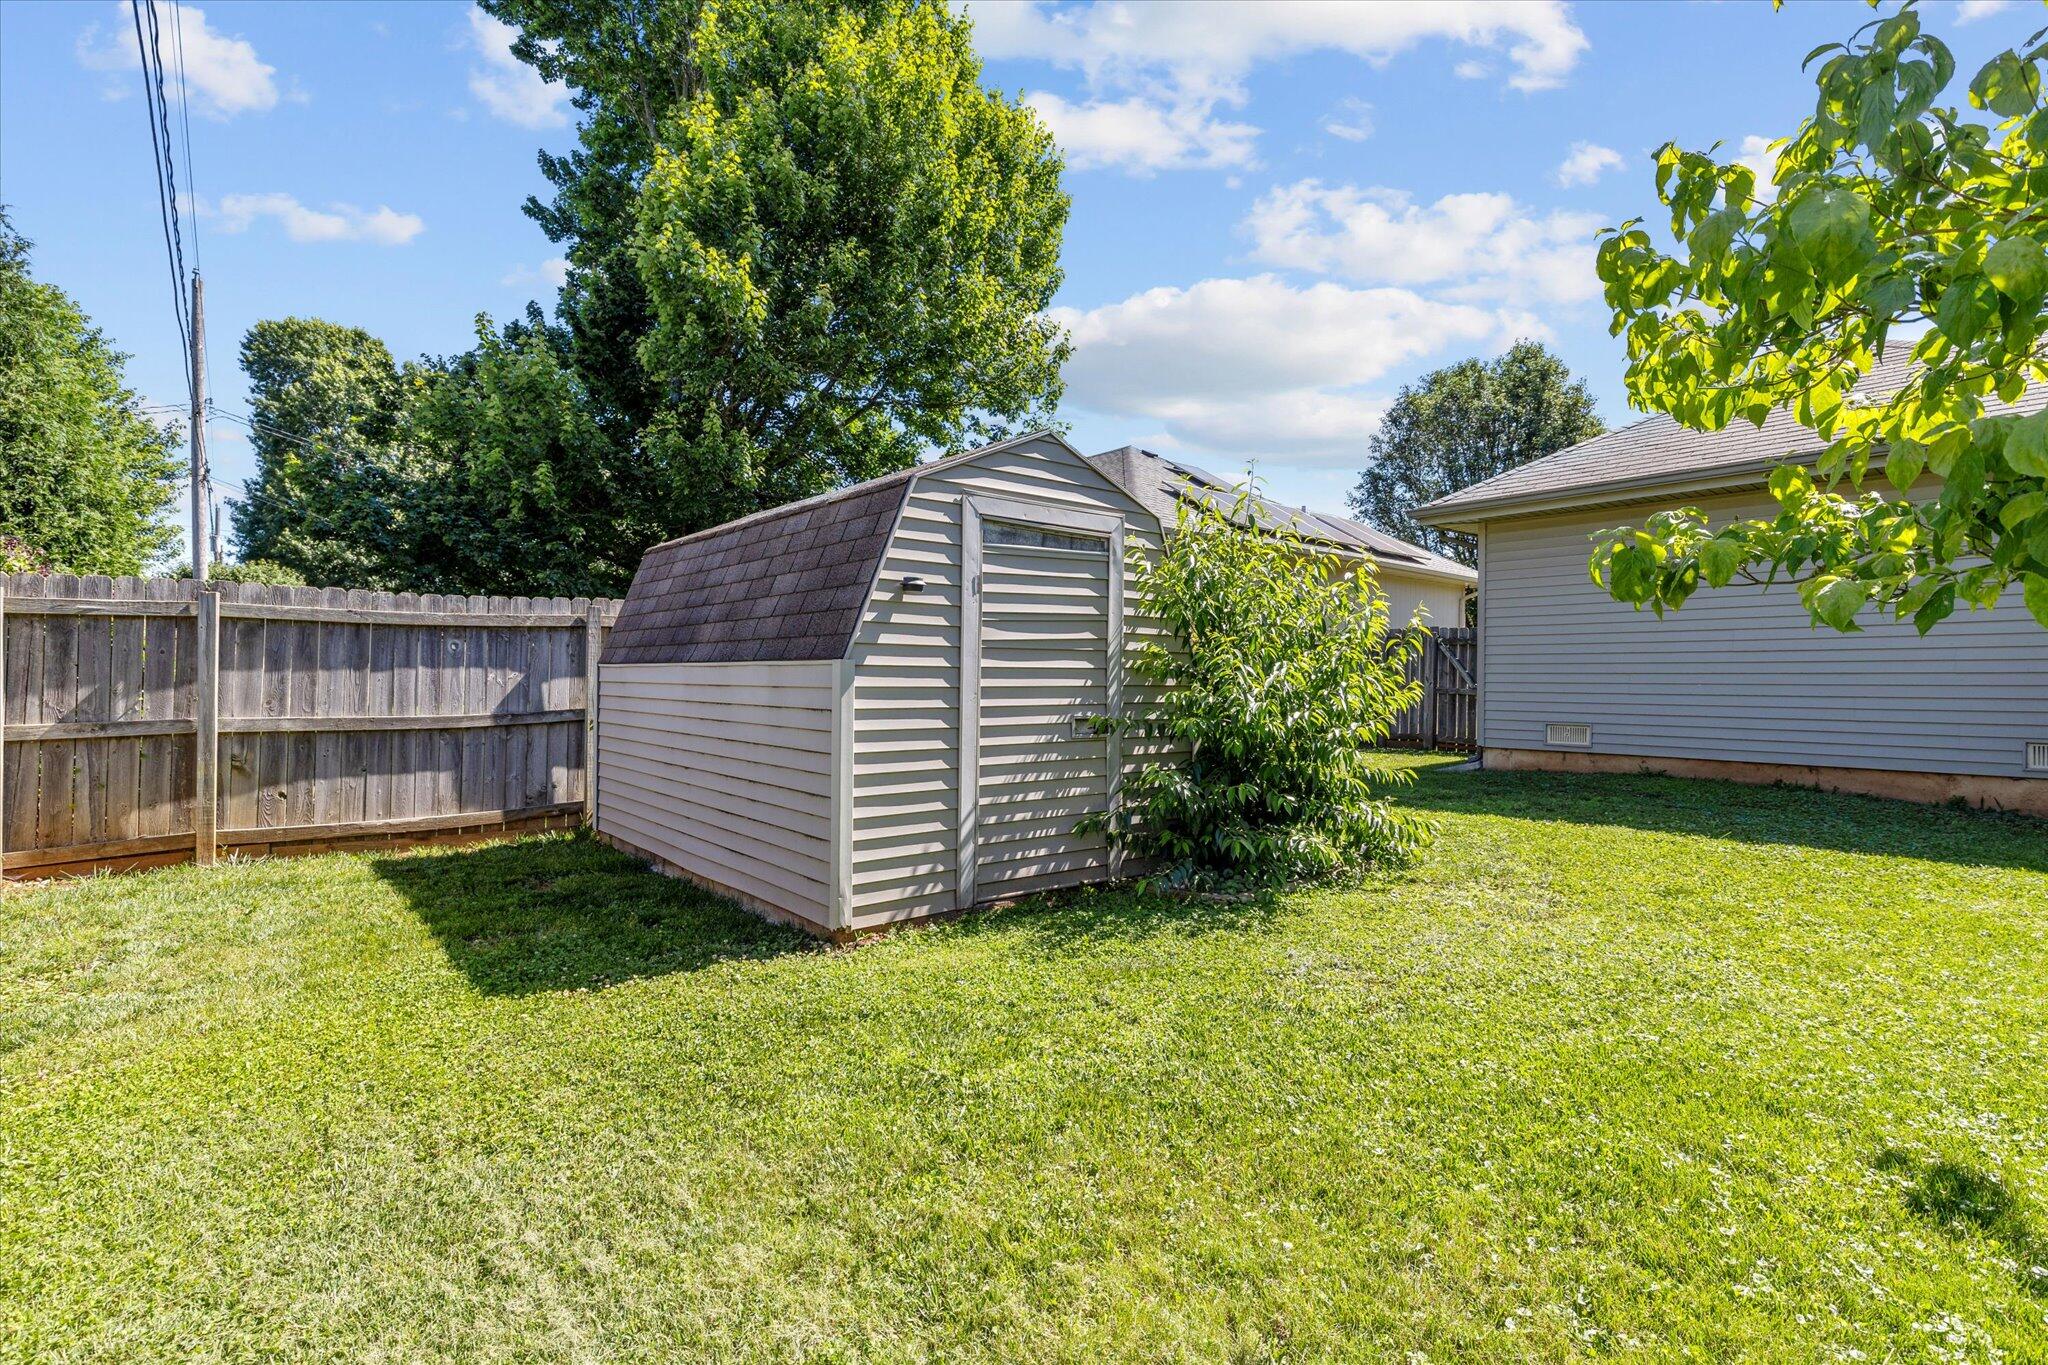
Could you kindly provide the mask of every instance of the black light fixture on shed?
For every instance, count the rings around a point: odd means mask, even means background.
[[[901,590],[905,593],[918,593],[924,591],[926,585],[923,577],[916,575],[904,575],[900,581]]]

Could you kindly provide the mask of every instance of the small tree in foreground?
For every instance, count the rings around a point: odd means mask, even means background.
[[[1667,144],[1657,155],[1657,188],[1681,247],[1667,254],[1633,221],[1610,233],[1599,247],[1598,271],[1630,358],[1627,381],[1631,402],[1704,432],[1789,409],[1824,445],[1810,469],[1788,464],[1770,480],[1779,514],[1713,528],[1697,508],[1680,508],[1601,535],[1590,565],[1615,598],[1659,611],[1679,607],[1700,584],[1793,579],[1815,621],[1849,632],[1865,607],[1879,607],[1927,632],[1961,605],[1988,609],[2017,583],[2033,616],[2048,627],[2048,412],[1998,411],[2048,379],[2048,223],[2042,215],[2048,156],[2041,33],[1991,58],[1969,83],[1968,100],[1991,124],[1934,104],[1954,76],[1953,56],[1908,7],[1808,56],[1819,60],[1817,110],[1778,151],[1771,196],[1748,167]],[[1904,346],[1922,368],[1895,394],[1866,394],[1858,387],[1879,357]],[[1878,454],[1895,495],[1861,487]],[[1938,498],[1915,501],[1909,492],[1929,472],[1942,480]],[[1926,325],[1917,341],[1893,333]]]
[[[1406,669],[1421,647],[1420,631],[1393,629],[1373,571],[1337,561],[1289,529],[1253,530],[1248,491],[1228,513],[1206,505],[1185,505],[1162,554],[1133,553],[1132,563],[1144,610],[1164,625],[1175,645],[1149,641],[1133,654],[1136,675],[1161,687],[1159,703],[1123,723],[1134,737],[1183,750],[1181,762],[1150,764],[1125,781],[1109,832],[1138,855],[1158,861],[1170,883],[1259,882],[1328,875],[1366,862],[1404,857],[1425,841],[1429,827],[1384,794],[1413,776],[1373,751],[1421,691]]]

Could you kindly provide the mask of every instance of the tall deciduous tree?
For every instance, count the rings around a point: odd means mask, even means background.
[[[136,575],[166,559],[179,540],[170,516],[182,466],[175,452],[176,429],[147,419],[124,377],[125,356],[114,350],[67,295],[29,275],[29,245],[0,213],[0,548],[0,561],[11,567],[49,566],[81,574]]]
[[[1793,579],[1814,620],[1848,632],[1868,608],[1932,629],[1960,605],[1989,608],[2017,585],[2030,612],[2048,627],[2048,413],[2028,390],[2048,380],[2048,231],[2040,212],[2048,187],[2048,108],[2043,105],[2043,33],[1992,57],[1969,82],[1968,103],[1988,120],[1936,104],[1956,72],[1952,55],[1908,7],[1808,56],[1819,63],[1816,112],[1779,146],[1769,195],[1746,166],[1668,145],[1658,153],[1657,189],[1679,247],[1664,251],[1636,221],[1607,234],[1597,260],[1617,334],[1627,338],[1631,402],[1704,431],[1788,409],[1816,435],[1817,458],[1780,469],[1770,482],[1778,514],[1714,527],[1696,507],[1664,512],[1601,537],[1591,567],[1616,598],[1660,611],[1681,606],[1701,583]],[[1882,356],[1907,348],[1919,368],[1895,393],[1865,392],[1862,381]],[[1940,481],[1937,495],[1920,491],[1926,475]],[[1878,463],[1888,490],[1868,479]]]
[[[741,0],[710,7],[693,0],[486,0],[488,10],[522,30],[514,51],[546,77],[569,83],[582,116],[577,151],[541,162],[557,193],[526,209],[566,249],[571,272],[557,311],[569,338],[566,354],[615,440],[641,442],[665,498],[664,529],[686,530],[907,464],[919,452],[1045,420],[1058,396],[1065,339],[1041,316],[1059,281],[1057,258],[1067,210],[1050,136],[1031,113],[982,88],[966,20],[933,0],[843,0],[806,6]]]
[[[382,342],[360,329],[306,317],[259,321],[245,336],[239,357],[250,384],[257,476],[232,514],[240,556],[271,561],[298,573],[314,584],[371,588],[416,587],[407,569],[413,558],[415,491],[423,481],[408,465],[401,441],[408,391],[428,382],[422,373],[403,374]]]
[[[599,418],[599,409],[561,353],[564,337],[535,318],[497,332],[479,317],[477,346],[420,384],[408,418],[408,436],[432,477],[418,492],[412,553],[421,573],[470,593],[577,595],[617,595],[626,591],[644,548],[662,538],[653,480],[635,463],[635,445],[616,440]]]
[[[1404,387],[1370,440],[1371,461],[1349,498],[1358,516],[1396,535],[1468,564],[1477,562],[1474,538],[1415,522],[1409,514],[1415,507],[1601,433],[1604,429],[1583,381],[1573,379],[1563,361],[1535,341],[1521,341],[1493,360],[1469,359],[1425,375],[1418,383]]]

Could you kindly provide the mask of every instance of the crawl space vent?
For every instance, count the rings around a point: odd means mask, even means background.
[[[1589,747],[1591,742],[1590,726],[1585,724],[1552,723],[1546,726],[1546,744],[1551,746],[1570,747]]]
[[[2048,742],[2037,741],[2027,743],[2026,756],[2026,768],[2029,771],[2048,772]]]

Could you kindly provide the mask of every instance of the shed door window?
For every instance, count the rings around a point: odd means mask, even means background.
[[[1105,543],[1103,538],[1071,534],[1022,524],[986,520],[983,526],[983,542],[985,546],[1019,546],[1102,554]]]

